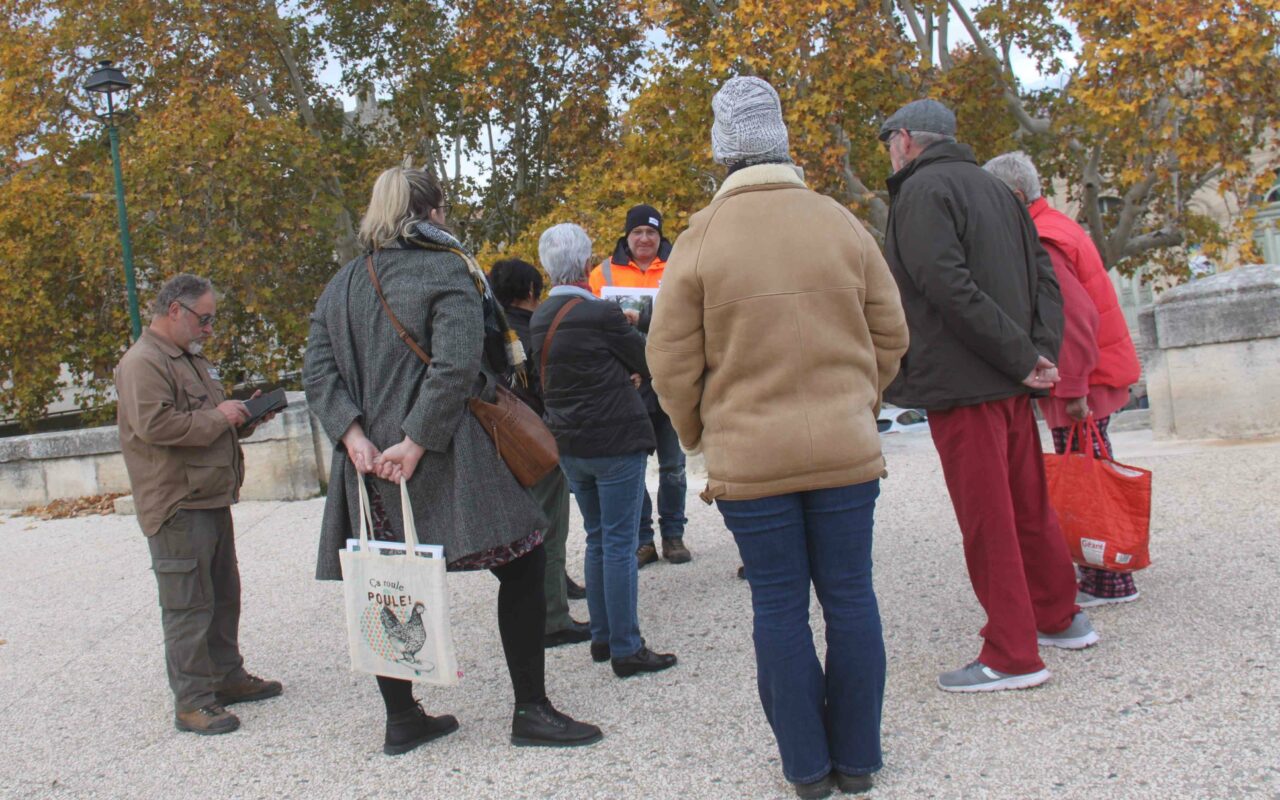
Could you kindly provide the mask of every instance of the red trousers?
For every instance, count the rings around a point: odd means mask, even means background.
[[[989,620],[980,632],[985,641],[978,659],[985,665],[1003,673],[1022,674],[1036,671],[1044,667],[1038,653],[1037,632],[1056,633],[1068,627],[1076,611],[1076,580],[1070,556],[1048,498],[1040,440],[1028,395],[929,413],[929,425],[963,537],[965,557],[973,589]]]

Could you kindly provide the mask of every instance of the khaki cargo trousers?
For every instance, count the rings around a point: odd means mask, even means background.
[[[237,647],[241,589],[230,507],[211,509],[180,509],[148,541],[159,594],[168,678],[178,712],[191,711],[215,702],[215,693],[224,681],[243,676],[243,660]]]

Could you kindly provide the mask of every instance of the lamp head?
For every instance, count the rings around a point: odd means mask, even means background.
[[[107,109],[106,116],[110,117],[113,113],[117,104],[113,100],[113,95],[118,92],[124,92],[126,96],[133,85],[123,74],[120,70],[114,67],[112,60],[102,60],[84,85],[84,89],[89,92],[106,96],[107,102]]]

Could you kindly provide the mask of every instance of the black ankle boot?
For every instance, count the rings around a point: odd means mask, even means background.
[[[601,740],[603,736],[599,728],[590,724],[579,722],[556,710],[544,697],[541,701],[516,704],[513,716],[511,739],[512,745],[563,747],[590,745]]]
[[[830,774],[816,781],[808,783],[793,783],[793,787],[797,797],[803,800],[821,800],[830,796],[837,787]]]
[[[848,775],[836,770],[831,773],[835,778],[836,784],[840,791],[846,794],[861,794],[870,791],[873,786],[873,779],[871,774],[855,775]]]
[[[419,704],[408,710],[387,716],[384,750],[385,755],[399,755],[410,751],[425,743],[458,730],[459,724],[453,715],[434,717],[426,714]]]
[[[663,654],[655,653],[642,644],[640,649],[635,653],[627,657],[611,659],[612,669],[617,676],[623,678],[631,676],[641,672],[655,672],[667,669],[677,664],[677,657],[673,654]]]

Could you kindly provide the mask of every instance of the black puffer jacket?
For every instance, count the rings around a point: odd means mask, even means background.
[[[644,352],[645,338],[629,323],[616,303],[593,298],[584,300],[568,312],[557,329],[548,352],[543,380],[544,419],[555,436],[561,453],[578,457],[616,456],[641,451],[652,451],[657,443],[645,405],[629,377],[633,372],[649,378]],[[543,345],[550,325],[561,308],[576,295],[553,295],[540,305],[531,320],[532,362],[541,370]]]
[[[885,242],[885,257],[898,284],[910,332],[910,344],[896,379],[884,392],[884,400],[899,406],[943,409],[991,401],[1031,392],[1021,381],[1032,372],[1040,354],[1056,362],[1063,326],[1062,299],[1050,260],[1023,205],[1001,181],[978,166],[968,145],[938,142],[888,179],[891,203]]]

